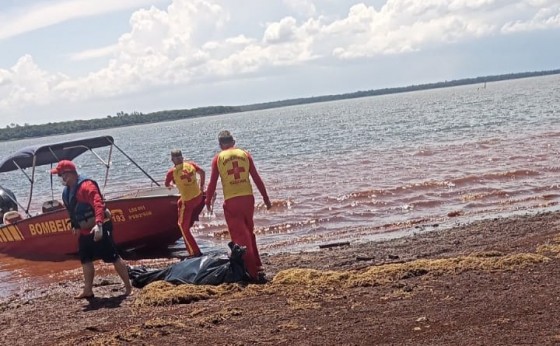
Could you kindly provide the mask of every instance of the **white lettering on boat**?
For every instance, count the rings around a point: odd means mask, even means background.
[[[152,211],[148,209],[145,205],[140,205],[138,206],[132,207],[128,209],[129,214],[128,216],[128,220],[137,220],[143,218],[148,217],[153,215]]]

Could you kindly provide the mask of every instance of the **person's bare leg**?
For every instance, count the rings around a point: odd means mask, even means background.
[[[93,296],[93,281],[95,273],[95,269],[93,263],[94,262],[88,262],[86,263],[82,263],[82,266],[84,278],[84,285],[82,293],[75,297],[77,299],[88,298]]]
[[[125,295],[129,295],[132,294],[132,286],[129,278],[128,269],[125,264],[123,260],[119,258],[113,263],[115,270],[123,282],[125,286]]]

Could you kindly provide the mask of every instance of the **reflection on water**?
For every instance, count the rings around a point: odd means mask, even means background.
[[[426,225],[465,222],[474,218],[553,208],[560,202],[560,143],[560,102],[559,75],[490,83],[486,89],[465,86],[307,105],[138,126],[62,136],[0,143],[0,152],[5,153],[26,145],[103,134],[113,135],[118,145],[159,181],[163,181],[166,171],[170,167],[169,150],[180,147],[186,156],[199,164],[209,175],[211,158],[218,152],[216,133],[226,128],[232,131],[239,146],[251,152],[273,202],[273,209],[266,211],[257,192],[255,217],[256,231],[262,252],[289,251],[317,248],[317,244],[344,239],[355,241]],[[215,205],[215,215],[205,215],[193,229],[194,236],[209,250],[225,250],[228,237],[221,207],[222,201],[220,192]],[[107,192],[135,188],[150,183],[134,166],[115,153]],[[21,173],[0,175],[0,184],[14,190],[19,200],[26,200],[28,188]],[[55,184],[51,190],[48,166],[37,173],[38,184],[35,196],[59,195],[61,188]],[[81,171],[100,181],[104,176],[92,158],[83,156],[76,160]],[[18,264],[0,268],[6,278],[6,272],[18,273]],[[24,270],[29,275],[39,275],[33,265]]]
[[[20,292],[30,291],[40,285],[55,282],[60,282],[70,278],[82,280],[82,272],[78,257],[69,257],[65,260],[49,261],[43,260],[39,261],[17,258],[0,254],[0,299],[15,291]],[[178,261],[188,255],[185,249],[182,238],[179,241],[165,249],[153,250],[148,252],[139,250],[121,252],[121,255],[130,266],[143,265],[149,268],[160,268],[166,266],[171,262]],[[202,241],[200,247],[204,254],[223,253],[222,248],[210,243]],[[113,272],[112,265],[103,265],[103,270],[99,270],[100,261],[96,266],[98,274]]]
[[[42,283],[55,281],[66,271],[78,268],[80,263],[72,260],[52,262],[38,261],[33,261],[15,258],[3,255],[0,255],[0,298],[4,297],[8,294],[15,290],[22,291],[29,290],[36,287]]]

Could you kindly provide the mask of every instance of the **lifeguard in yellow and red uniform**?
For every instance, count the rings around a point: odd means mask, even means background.
[[[250,178],[252,178],[262,196],[267,209],[271,209],[271,203],[264,184],[258,173],[251,156],[247,151],[235,147],[235,141],[229,131],[221,131],[218,138],[221,151],[213,158],[211,174],[206,196],[213,196],[216,188],[218,176],[220,176],[223,189],[224,199],[223,209],[230,236],[233,242],[246,247],[247,251],[244,258],[248,273],[253,280],[260,280],[263,276],[261,259],[257,247],[253,219],[255,201]],[[212,212],[211,199],[206,200],[207,209]]]
[[[175,166],[168,171],[165,181],[165,186],[170,188],[172,182],[176,185],[180,193],[180,197],[177,202],[178,210],[178,223],[189,255],[194,257],[201,256],[202,254],[196,241],[192,235],[190,229],[194,222],[194,220],[198,220],[198,215],[204,207],[204,197],[202,191],[204,191],[205,175],[205,171],[192,161],[185,162],[183,158],[181,150],[175,149],[171,151],[171,159]],[[200,180],[197,179],[197,173],[200,177]]]

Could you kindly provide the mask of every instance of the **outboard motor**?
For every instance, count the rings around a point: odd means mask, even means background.
[[[17,211],[18,209],[17,201],[15,196],[14,193],[10,190],[1,186],[0,187],[0,216],[3,216],[6,212],[11,211]]]

